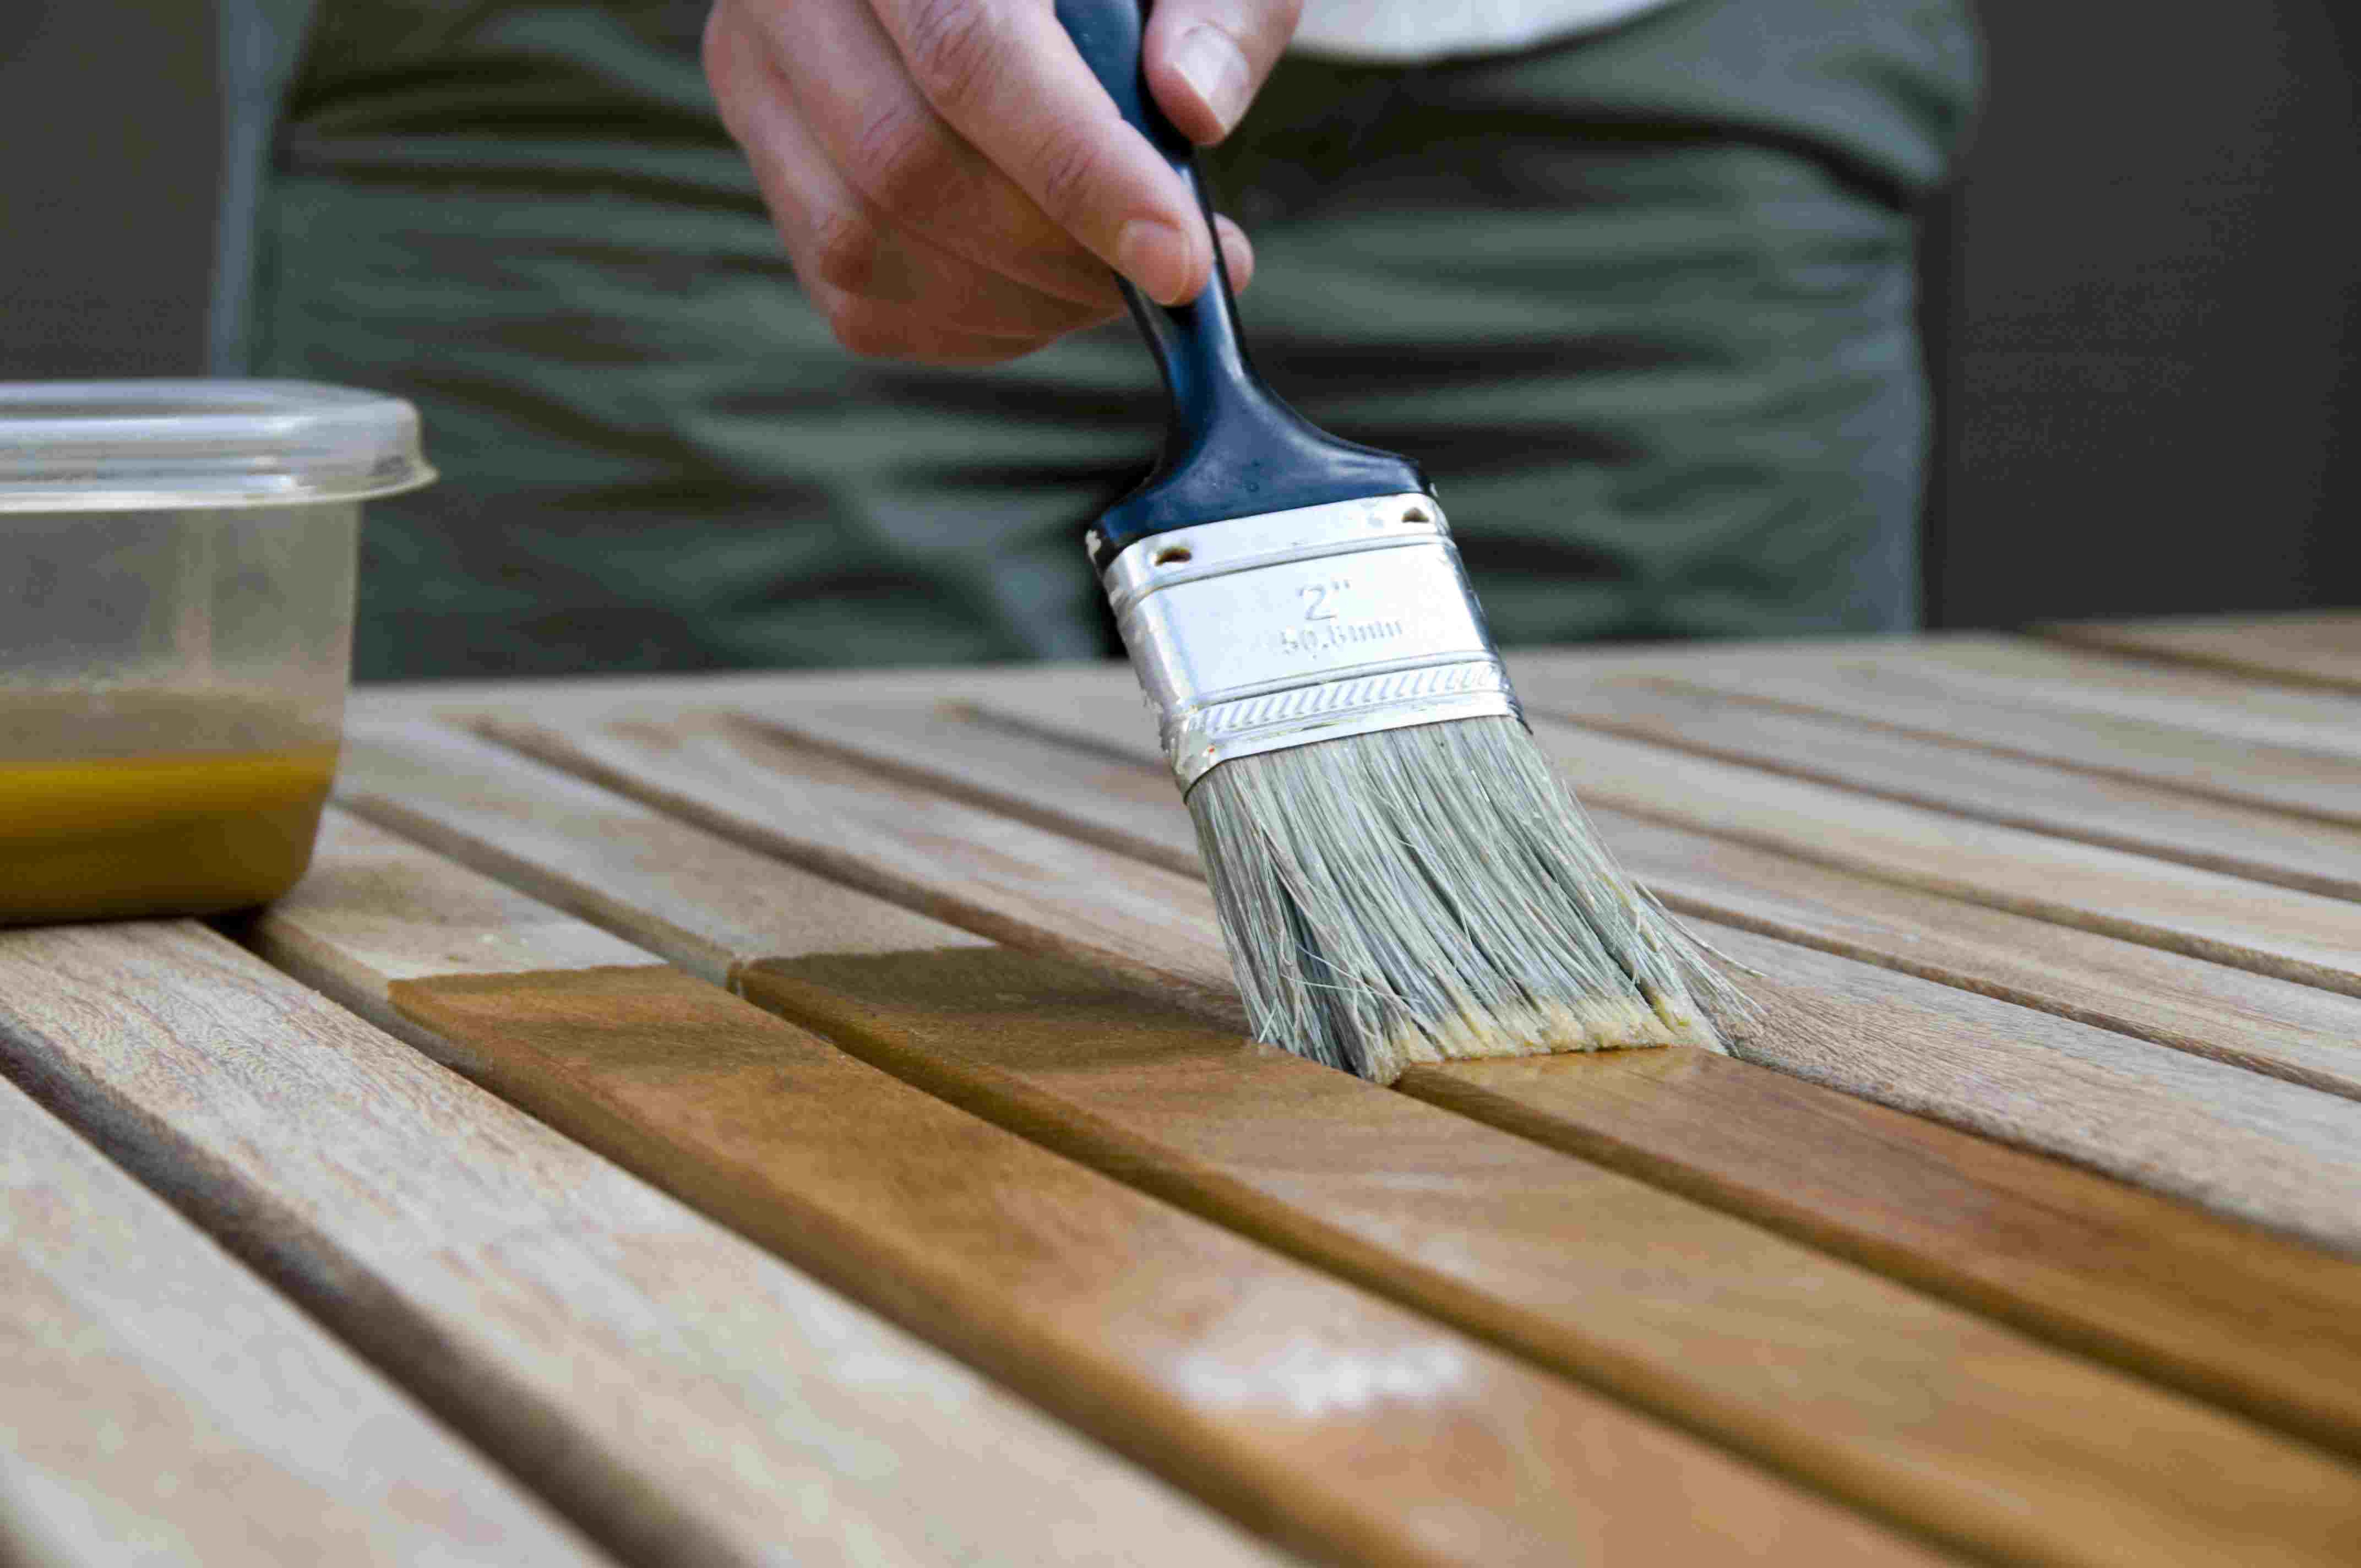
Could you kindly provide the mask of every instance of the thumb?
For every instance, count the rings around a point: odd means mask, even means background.
[[[1143,43],[1144,72],[1159,104],[1182,133],[1202,146],[1218,142],[1235,126],[1294,32],[1302,0],[1160,0],[1150,10]]]

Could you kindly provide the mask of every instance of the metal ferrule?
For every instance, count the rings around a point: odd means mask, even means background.
[[[1132,543],[1108,566],[1102,579],[1135,670],[1158,716],[1164,753],[1184,792],[1211,769],[1232,759],[1350,735],[1475,717],[1521,717],[1439,508],[1430,495],[1408,493],[1286,510],[1168,532]]]

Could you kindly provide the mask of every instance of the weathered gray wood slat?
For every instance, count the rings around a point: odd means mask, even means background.
[[[1262,1561],[1262,1554],[1197,1508],[977,1376],[428,1060],[200,926],[171,923],[71,927],[0,933],[0,1046],[10,1073],[31,1084],[114,1158],[130,1166],[618,1555],[645,1564],[1055,1562],[1079,1539],[1115,1560],[1181,1563]],[[441,931],[437,967],[498,970],[521,954],[593,966],[646,961],[623,943],[518,904],[500,928]],[[398,1475],[351,1478],[430,1509],[449,1478],[424,1468],[413,1495]],[[384,905],[403,889],[339,880],[331,868],[305,885]],[[521,1534],[451,1561],[542,1561],[549,1552]],[[225,1347],[190,1377],[237,1376],[234,1350]],[[469,1528],[465,1504],[453,1503],[452,1529]],[[489,1497],[477,1523],[503,1518]],[[202,1561],[254,1561],[228,1551]]]
[[[1998,825],[2023,828],[2345,900],[2361,899],[2361,828],[2209,799],[2164,786],[2103,776],[1908,735],[1869,722],[1773,706],[1670,680],[1613,680],[1587,684],[1559,682],[1532,704],[1534,710],[1583,726]]]
[[[1573,652],[1542,652],[1515,658],[1520,692],[1545,712],[1560,691],[1629,677],[1668,679],[1746,700],[1851,719],[1952,747],[1970,747],[2244,806],[2261,806],[2351,826],[2361,823],[2361,696],[2268,687],[2202,670],[2143,664],[2071,648],[1993,637],[1945,637],[1902,642],[1883,651],[1842,644],[1822,652],[1710,646],[1640,660]]]
[[[0,1078],[0,1555],[47,1565],[170,1562],[311,1567],[321,1563],[587,1564],[605,1561],[580,1538],[138,1183]],[[0,966],[17,988],[29,975],[16,955],[35,938],[0,932]]]

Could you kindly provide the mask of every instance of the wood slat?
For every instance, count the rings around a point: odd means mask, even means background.
[[[201,927],[180,923],[26,929],[0,938],[0,1042],[11,1067],[117,1159],[131,1165],[498,1459],[625,1558],[648,1564],[1065,1561],[1071,1542],[1143,1564],[1267,1562],[1226,1526],[958,1365],[442,1069]],[[445,926],[432,934],[438,969],[500,968],[513,954],[609,965],[635,950],[572,923],[519,918],[497,929]],[[401,891],[329,870],[310,885],[368,901]],[[450,1560],[507,1562],[495,1551]]]
[[[1773,1032],[1740,1047],[1751,1058],[2104,1170],[2346,1251],[2361,1250],[2361,1149],[2355,1103],[2158,1048],[2150,1044],[1846,961],[1775,947],[1773,970],[1824,969],[1839,983],[1815,1005],[1818,1031],[1807,1041]],[[915,787],[891,788],[871,773],[722,715],[658,726],[631,725],[566,738],[519,724],[500,729],[516,743],[773,854],[818,864],[891,896],[902,866],[932,866],[937,888],[956,888],[954,922],[1019,945],[1090,959],[1102,954],[1148,978],[1170,971],[1202,998],[1226,970],[1202,883],[1170,873],[1148,879],[1084,843]],[[1938,1070],[1918,1070],[1894,1042],[1916,1037],[1930,1012],[1964,1043]],[[2095,1076],[2120,1113],[2094,1119],[2075,1103]],[[1039,738],[1088,705],[1063,701],[1031,716]],[[806,810],[790,817],[778,813],[782,771],[791,771]],[[1142,938],[1140,899],[1160,901],[1163,914]],[[1139,809],[1127,796],[1099,817],[1120,824]],[[1139,729],[1111,724],[1081,731],[1093,741]],[[1071,791],[1061,797],[1067,816],[1089,816]],[[1099,888],[1126,879],[1119,899],[1102,903]],[[1044,864],[1055,874],[1034,878],[1025,868]]]
[[[521,695],[542,721],[566,729],[639,717],[659,718],[684,707],[725,702],[762,703],[776,699],[905,703],[955,697],[972,700],[1050,687],[1109,695],[1138,690],[1128,664],[1117,658],[1088,661],[943,666],[675,673],[648,675],[596,675],[533,680],[528,687],[511,680],[374,684],[354,692],[354,710],[380,722],[436,722],[460,725],[516,711]]]
[[[1983,821],[2065,838],[2346,900],[2361,899],[2361,828],[2197,797],[2162,786],[2110,778],[1916,738],[1861,721],[1773,707],[1671,681],[1607,681],[1582,685],[1560,682],[1531,709],[1584,726]]]
[[[2198,672],[2140,666],[2071,650],[1988,639],[1944,639],[1872,660],[1760,656],[1710,650],[1671,660],[1658,672],[1632,664],[1600,666],[1566,656],[1536,655],[1521,662],[1520,692],[1545,710],[1565,686],[1578,690],[1619,674],[1656,674],[1730,696],[1865,722],[1940,741],[2154,784],[2234,804],[2259,806],[2347,825],[2361,823],[2361,701],[2325,694],[2265,690]]]
[[[2361,1098],[2361,1000],[2169,951],[1883,883],[1610,810],[1595,813],[1600,830],[1628,868],[1676,909],[2008,1001],[2352,1099]]]
[[[1784,1464],[1893,1508],[1905,1494],[1931,1527],[1978,1545],[2064,1562],[2129,1548],[2116,1533],[2093,1545],[2077,1453],[2110,1469],[2125,1426],[2159,1430],[2145,1392],[1646,1188],[1548,1158],[1353,1080],[1276,1053],[1248,1052],[1184,1015],[1064,966],[990,948],[915,915],[900,915],[902,951],[877,951],[886,922],[873,901],[749,857],[732,872],[704,836],[446,736],[410,733],[357,746],[347,786],[365,807],[566,903],[596,895],[625,927],[829,1034],[895,1071],[1138,1184],[1462,1322],[1490,1338],[1679,1412]],[[858,955],[810,947],[809,917],[772,931],[736,890],[793,882],[797,906],[831,908],[864,938]],[[789,774],[769,784],[778,813],[849,845],[868,836]],[[2180,1212],[2190,1234],[2293,1260],[2292,1277],[2323,1272],[2307,1255]],[[2344,1294],[2309,1303],[2305,1321],[2338,1326],[2361,1297],[2361,1270],[2346,1268]],[[2215,1323],[2182,1323],[2160,1336],[2201,1362]],[[2329,1361],[2361,1366],[2361,1336],[2337,1331]],[[678,861],[707,868],[695,884],[646,870]],[[2020,1510],[2061,1527],[2064,1537],[2018,1534]],[[2092,1180],[2048,1167],[2052,1201]],[[1894,1404],[1897,1386],[1924,1391],[1926,1403]]]
[[[2165,664],[2015,634],[1956,632],[1864,640],[1777,642],[1736,641],[1518,650],[1507,656],[1521,692],[1565,678],[1585,683],[1629,678],[1673,679],[1720,689],[1742,689],[1750,677],[1806,680],[1875,672],[1905,679],[1996,691],[2034,707],[2143,718],[2165,727],[2337,755],[2361,754],[2353,730],[2354,697],[2335,692],[2274,686],[2195,666]],[[996,682],[970,690],[956,685],[928,695],[982,701],[1028,690],[1022,683]],[[757,684],[731,693],[727,701],[764,701],[799,688],[790,680],[767,690]],[[1053,684],[1085,689],[1082,666],[1059,669]]]
[[[1180,1476],[1259,1528],[1339,1562],[1500,1563],[1605,1560],[1926,1561],[1898,1539],[1675,1432],[1054,1155],[874,1069],[718,987],[651,961],[583,968],[573,956],[588,937],[550,910],[520,926],[516,893],[390,836],[334,817],[314,876],[264,918],[262,939],[307,978],[471,1060],[475,1072],[542,1114],[981,1364],[1067,1417]],[[464,957],[486,936],[508,944],[523,928],[549,959],[528,971],[487,974]],[[503,967],[534,956],[511,948]]]
[[[1626,866],[1681,911],[1892,968],[2353,1098],[2361,1096],[2361,1000],[2125,941],[1857,876],[1596,806],[1597,828]],[[979,709],[933,705],[800,703],[765,707],[789,732],[939,790],[1192,876],[1201,874],[1193,828],[1161,767],[994,726]]]
[[[2122,622],[2053,622],[2037,629],[2045,634],[2063,641],[2135,655],[2217,668],[2257,679],[2322,686],[2361,693],[2361,610],[2347,609],[2259,617],[2248,616]]]
[[[38,1563],[220,1563],[309,1568],[323,1563],[589,1564],[605,1559],[186,1222],[5,1080],[0,1080],[0,1546]],[[21,981],[24,934],[0,934],[0,970]]]
[[[1978,822],[1618,737],[1543,723],[1534,733],[1586,799],[1869,876],[2350,994],[2361,995],[2361,905],[2046,835]]]
[[[2246,771],[2268,773],[2281,751],[2348,758],[2361,757],[2361,699],[2339,693],[2277,687],[2193,667],[2150,663],[2090,650],[2015,637],[1938,639],[1913,663],[1945,681],[1971,680],[2044,707],[2142,719],[2177,731],[2235,738],[2264,748]]]

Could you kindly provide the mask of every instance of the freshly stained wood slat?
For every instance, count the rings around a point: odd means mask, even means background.
[[[966,1370],[451,1074],[199,926],[171,923],[29,929],[0,937],[0,1043],[15,1072],[353,1343],[623,1557],[648,1564],[1065,1561],[1078,1540],[1119,1561],[1191,1564],[1267,1560],[1224,1524]],[[589,964],[638,956],[621,942],[561,922],[518,919],[495,929],[448,923],[421,938],[436,970],[497,968],[519,953]],[[328,869],[308,885],[368,904],[403,892]],[[488,1550],[458,1560],[505,1563],[511,1554]]]
[[[2361,1246],[2361,1105],[2107,1032],[1846,960],[1831,959],[1839,992],[1821,998],[1823,1030],[1808,1052],[1774,1034],[1741,1048],[1741,1054],[2104,1170],[2347,1252]],[[569,739],[518,724],[495,726],[518,744],[629,793],[642,795],[766,852],[818,864],[890,894],[900,879],[881,870],[928,863],[938,886],[959,889],[953,922],[1021,946],[1086,958],[1104,953],[1142,976],[1174,973],[1202,998],[1225,975],[1207,892],[1191,878],[1145,879],[1118,857],[1019,821],[880,776],[726,717],[693,716],[665,726],[631,724]],[[1892,1057],[1930,1008],[1968,1045],[1937,1072]],[[2075,1102],[2095,1074],[2119,1113],[2092,1118]],[[1141,899],[1161,901],[1161,938],[1137,936]],[[1056,864],[1059,877],[1000,883],[1033,863]],[[1774,970],[1817,962],[1817,955],[1775,948]],[[1037,716],[1042,733],[1072,719],[1070,705]],[[1121,879],[1123,894],[1103,905],[1098,888]],[[781,809],[790,776],[799,809]],[[1112,726],[1081,732],[1087,738],[1123,732]]]
[[[448,738],[412,734],[358,747],[348,784],[366,804],[564,900],[593,885],[624,920],[710,972],[722,964],[745,993],[807,1020],[896,1072],[1151,1189],[1470,1323],[1490,1337],[1646,1396],[1669,1384],[1692,1421],[1754,1430],[1793,1467],[1894,1486],[1895,1474],[1939,1475],[1927,1505],[1952,1518],[1977,1476],[2073,1534],[2076,1454],[2111,1467],[2125,1427],[2158,1431],[2134,1387],[2041,1355],[1969,1320],[1633,1184],[1547,1157],[1352,1080],[1275,1053],[1240,1052],[1236,1042],[1066,966],[978,946],[960,933],[750,858],[732,873],[699,833],[493,757]],[[812,947],[809,914],[769,933],[736,893],[776,877],[796,881],[800,903],[833,906],[870,949],[899,921],[905,951],[832,952]],[[2214,1263],[2257,1249],[2295,1282],[2317,1281],[2319,1260],[2180,1211],[2190,1261]],[[2361,1368],[2361,1334],[2343,1326],[2361,1291],[2361,1269],[2347,1268],[2345,1296],[2301,1299],[2295,1321],[2329,1331],[2313,1372]],[[2137,1194],[1928,1127],[1925,1138],[1981,1147],[1999,1163],[2047,1172],[2044,1198],[2121,1192],[2117,1214],[2161,1207]],[[2214,1323],[2202,1311],[2149,1332],[2202,1359]],[[2025,1541],[2015,1549],[2044,1556],[2129,1547]],[[678,858],[714,873],[693,886],[653,869]],[[1919,1388],[1940,1417],[1890,1403],[1899,1386]],[[1977,1520],[1954,1527],[1984,1547],[2007,1544]],[[1829,1457],[1829,1448],[1858,1433],[1869,1455]],[[779,797],[783,813],[810,805],[789,783]],[[1787,1098],[1808,1108],[1813,1091],[1785,1084]],[[2250,1325],[2253,1302],[2239,1301],[2231,1321]]]
[[[2216,668],[2263,680],[2317,685],[2361,693],[2361,609],[2267,616],[2117,622],[2053,622],[2037,630],[2060,641],[2136,655]]]
[[[2138,666],[2064,649],[1985,639],[1959,639],[1873,662],[1690,655],[1655,673],[1725,695],[1865,722],[1940,741],[2151,784],[2229,803],[2261,806],[2347,825],[2361,823],[2361,699],[2312,693],[2254,690],[2198,672]],[[1575,661],[1544,656],[1533,659],[1519,687],[1528,701],[1546,712],[1567,688],[1580,691],[1602,678],[1601,671]],[[1605,675],[1644,672],[1619,665]]]
[[[2361,1098],[2361,1000],[2108,937],[1872,880],[1604,808],[1593,808],[1599,832],[1630,870],[1681,911],[1870,961],[2353,1098]],[[793,733],[959,796],[1190,875],[1201,874],[1193,828],[1168,777],[1150,764],[993,725],[980,710],[935,704],[766,704],[762,712]]]
[[[0,1079],[0,1542],[41,1563],[216,1563],[311,1568],[324,1563],[587,1564],[604,1559],[152,1194]],[[0,934],[0,972],[26,978],[15,957],[28,938]]]
[[[1580,685],[1565,682],[1532,705],[1534,710],[1585,726],[1985,821],[2055,835],[2347,900],[2361,899],[2361,828],[2195,797],[2160,786],[2103,777],[1906,736],[1884,727],[1765,705],[1670,681],[1616,681]]]
[[[478,938],[515,932],[518,894],[434,854],[332,814],[318,872],[263,919],[266,946],[317,982],[467,1057],[486,1081],[981,1363],[1079,1422],[1154,1460],[1263,1528],[1335,1560],[1360,1562],[1927,1561],[1898,1538],[1667,1429],[974,1119],[708,983],[650,961],[582,969],[553,916],[531,924],[551,961],[532,972],[487,973],[468,958]]]

